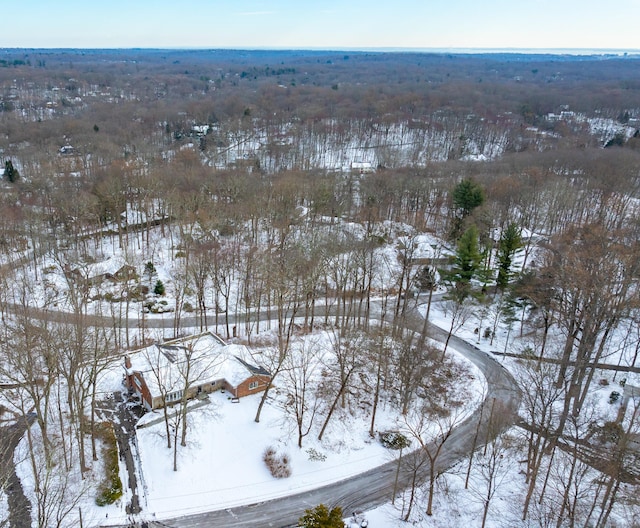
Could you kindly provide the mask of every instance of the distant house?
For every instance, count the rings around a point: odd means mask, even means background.
[[[191,133],[193,136],[200,137],[204,136],[208,134],[210,130],[210,126],[207,124],[203,125],[193,125],[191,129]]]
[[[366,174],[374,172],[374,168],[370,162],[354,161],[351,164],[351,172],[357,172],[360,174]]]
[[[105,261],[81,267],[72,268],[68,267],[65,270],[65,274],[69,275],[76,281],[83,282],[91,286],[97,286],[105,281],[122,282],[137,278],[137,274],[134,266],[127,264],[123,258],[114,256]]]
[[[146,408],[152,410],[181,401],[186,390],[186,398],[190,399],[219,390],[227,391],[233,398],[240,398],[264,391],[271,379],[269,372],[255,363],[248,348],[242,345],[228,344],[220,337],[210,332],[150,346],[125,357],[125,383],[129,391],[138,395]]]

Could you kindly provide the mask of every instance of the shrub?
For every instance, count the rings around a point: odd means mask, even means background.
[[[609,397],[609,403],[612,404],[613,404],[620,400],[621,396],[621,394],[620,393],[616,391],[612,391]]]
[[[278,478],[288,478],[291,474],[290,461],[287,454],[278,454],[272,446],[266,448],[263,455],[263,459],[273,477]]]
[[[165,294],[165,287],[161,280],[158,279],[155,285],[154,290],[154,294],[161,296]]]
[[[98,494],[95,501],[98,506],[103,506],[112,504],[121,497],[123,493],[122,484],[119,474],[118,451],[116,439],[112,424],[107,422],[98,425],[99,436],[103,440],[104,444],[102,451],[104,462],[104,466],[105,476],[98,489]]]
[[[103,297],[104,299],[105,300],[109,302],[119,302],[119,299],[115,296],[113,292],[106,292]]]
[[[310,448],[305,451],[308,455],[308,459],[311,461],[325,461],[327,456],[313,448]]]
[[[343,528],[344,524],[342,520],[342,509],[338,506],[330,510],[325,504],[321,504],[312,509],[305,510],[305,514],[298,520],[298,528]]]
[[[410,441],[401,433],[397,431],[388,431],[379,433],[379,438],[382,445],[387,448],[396,450],[405,448],[410,445]]]
[[[608,421],[603,426],[599,428],[598,433],[598,438],[602,443],[609,444],[618,444],[620,440],[624,434],[624,430],[622,426],[616,422]]]
[[[139,284],[129,290],[128,295],[129,299],[133,301],[142,301],[149,292],[149,286]]]

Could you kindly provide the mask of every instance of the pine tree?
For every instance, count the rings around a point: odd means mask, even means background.
[[[5,169],[4,174],[8,181],[12,183],[16,182],[20,178],[19,171],[15,169],[11,160],[5,160]]]
[[[456,186],[453,191],[453,202],[454,208],[458,210],[459,214],[463,218],[467,216],[477,207],[483,204],[485,199],[484,192],[481,186],[469,179],[465,179]]]
[[[344,528],[344,524],[342,520],[342,509],[339,507],[335,507],[331,510],[323,504],[321,504],[312,509],[305,510],[305,514],[298,520],[298,528]]]
[[[482,255],[479,250],[478,237],[478,230],[474,224],[463,233],[459,240],[456,254],[454,258],[452,267],[448,270],[441,272],[443,279],[453,286],[447,297],[451,299],[455,299],[457,303],[463,303],[471,294],[471,280],[477,276],[482,259]]]
[[[514,255],[517,249],[521,247],[522,243],[520,229],[515,223],[510,223],[503,232],[499,242],[498,253],[497,257],[498,261],[498,274],[496,282],[498,288],[503,289],[506,287],[511,276],[511,267]]]
[[[462,230],[465,219],[471,214],[473,210],[480,206],[484,203],[485,199],[484,191],[480,185],[469,179],[465,179],[458,184],[452,191],[452,200],[455,217],[453,223],[452,236],[455,240]]]
[[[149,287],[151,286],[153,277],[156,275],[156,270],[154,265],[153,262],[149,261],[145,264],[144,273],[144,275],[148,278]]]
[[[154,294],[161,296],[165,294],[165,287],[161,280],[158,279],[155,285],[154,290]]]
[[[459,283],[469,284],[477,273],[480,263],[482,259],[482,255],[479,250],[478,239],[478,230],[474,224],[464,232],[458,242],[457,251],[453,270],[455,282]]]

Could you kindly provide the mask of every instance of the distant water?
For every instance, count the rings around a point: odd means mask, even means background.
[[[43,48],[29,48],[33,50],[91,52],[114,51],[119,52],[134,51],[138,52],[153,51],[222,51],[301,52],[319,53],[328,52],[366,52],[393,53],[425,53],[462,55],[469,54],[481,55],[485,54],[506,55],[527,55],[538,56],[543,55],[572,57],[623,57],[640,58],[640,48],[633,49],[615,48],[496,48],[452,47],[448,48],[408,47],[306,47],[299,48],[293,47],[236,47],[190,47],[172,46],[164,48]],[[7,53],[26,48],[0,48],[0,53]]]
[[[640,48],[635,49],[611,48],[475,48],[471,47],[465,48],[432,48],[410,47],[308,47],[301,48],[289,47],[253,47],[249,48],[235,47],[230,48],[220,47],[216,49],[250,50],[261,51],[300,51],[321,52],[325,51],[340,52],[350,51],[355,52],[374,52],[391,53],[395,52],[410,53],[482,54],[503,54],[552,55],[589,56],[640,56]],[[198,47],[194,48],[170,48],[173,49],[210,49]]]
[[[336,51],[353,51],[398,52],[439,53],[466,54],[521,54],[544,55],[558,55],[591,56],[597,55],[606,56],[617,56],[640,55],[640,48],[636,49],[602,48],[420,48],[388,47],[381,47],[355,48],[326,49]]]

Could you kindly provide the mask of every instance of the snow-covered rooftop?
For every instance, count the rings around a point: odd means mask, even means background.
[[[246,346],[237,344],[227,344],[218,336],[209,331],[195,336],[146,347],[130,355],[131,371],[141,372],[152,396],[161,396],[160,385],[167,392],[183,388],[187,376],[191,383],[197,385],[223,379],[235,387],[250,376],[253,363],[250,353]]]

